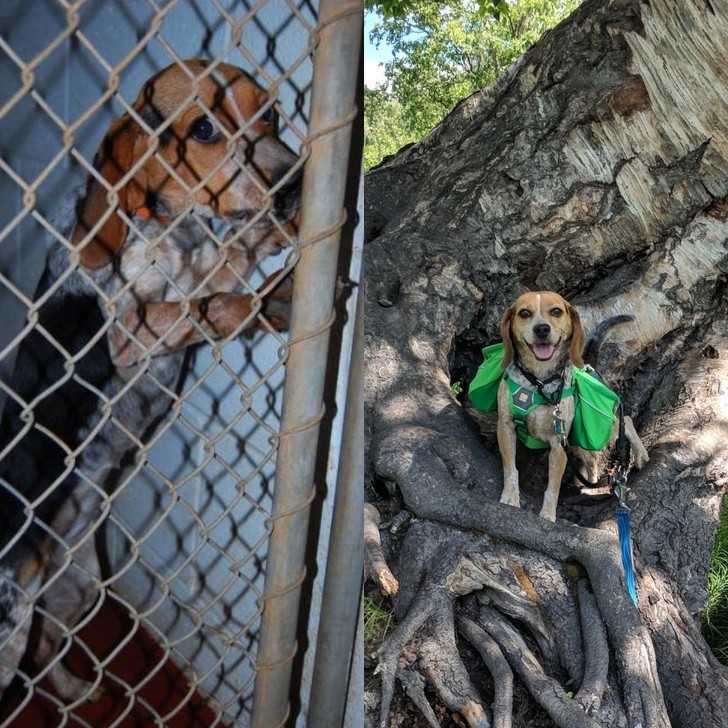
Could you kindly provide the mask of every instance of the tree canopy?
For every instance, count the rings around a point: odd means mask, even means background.
[[[378,20],[371,32],[371,39],[376,44],[385,43],[392,49],[393,59],[385,65],[386,84],[365,93],[366,137],[365,164],[369,168],[407,143],[421,138],[453,109],[458,101],[487,86],[498,77],[546,31],[555,25],[579,4],[578,0],[518,0],[512,3],[490,0],[466,0],[462,2],[429,0],[367,0],[367,10],[378,13]]]

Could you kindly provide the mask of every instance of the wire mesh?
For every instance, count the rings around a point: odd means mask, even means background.
[[[0,601],[0,726],[244,726],[250,724],[271,517],[288,336],[280,330],[279,311],[268,304],[298,262],[302,244],[277,204],[305,164],[317,3],[288,0],[11,0],[0,7],[0,319]],[[141,130],[131,164],[110,177],[103,172],[104,135],[122,114]],[[258,136],[271,108],[277,113],[281,140],[295,152],[284,172],[269,173]],[[189,111],[216,120],[218,138],[204,149],[206,159],[218,154],[202,175],[194,170]],[[263,89],[252,110],[229,105],[224,63],[242,68]],[[110,217],[126,227],[124,247],[99,269],[85,257]],[[124,202],[131,185],[148,178],[155,169],[154,201],[161,209],[151,222]],[[82,187],[86,176],[102,189],[105,209],[84,236],[74,234],[90,193]],[[209,312],[220,294],[244,297],[248,308],[223,330]],[[177,68],[183,88],[171,103],[149,79],[167,67]],[[236,217],[220,212],[227,189],[237,187],[259,202]],[[264,229],[276,245],[258,245],[268,256],[247,254]],[[166,245],[180,248],[177,267],[163,264]],[[153,304],[174,304],[158,328]],[[207,259],[190,246],[189,239],[205,240]],[[127,266],[135,240],[143,254]],[[64,416],[85,407],[78,424]],[[69,339],[57,336],[55,326],[75,332]],[[205,66],[190,66],[188,58],[205,58]],[[92,302],[100,313],[96,318],[85,311]]]

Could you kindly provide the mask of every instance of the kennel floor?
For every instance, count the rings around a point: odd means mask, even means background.
[[[192,689],[184,675],[165,654],[144,628],[138,628],[133,637],[110,662],[107,671],[135,688],[135,696],[129,696],[123,686],[106,674],[102,680],[103,695],[99,699],[74,708],[72,712],[93,728],[150,728],[160,723],[154,721],[156,715],[167,716],[163,724],[169,728],[226,728],[200,694]],[[72,717],[65,718],[50,699],[36,694],[10,723],[4,723],[25,697],[23,685],[14,684],[7,690],[0,707],[0,725],[10,728],[82,728],[83,724]],[[133,621],[122,607],[112,599],[107,599],[104,606],[78,634],[99,660],[106,659],[134,629]],[[75,674],[88,679],[92,678],[90,663],[80,648],[74,645],[67,656],[66,664]],[[44,690],[53,693],[53,687],[47,679],[39,683]]]

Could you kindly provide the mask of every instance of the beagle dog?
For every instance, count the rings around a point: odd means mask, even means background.
[[[504,345],[503,367],[507,377],[525,391],[538,391],[549,404],[540,404],[526,415],[525,424],[529,435],[550,445],[548,481],[540,516],[554,522],[561,481],[567,464],[567,454],[562,444],[568,436],[574,416],[575,408],[572,386],[572,365],[584,367],[582,356],[586,341],[577,309],[556,293],[549,291],[524,293],[505,313],[501,322],[501,332]],[[511,391],[504,377],[499,386],[497,397],[498,416],[497,437],[504,467],[504,484],[500,502],[520,508],[519,480],[516,465],[516,425],[510,404]],[[648,456],[630,417],[625,417],[625,432],[635,455],[635,465],[640,469],[648,460]],[[616,439],[618,422],[614,423],[611,442]]]
[[[277,136],[274,99],[238,67],[193,59],[172,65],[146,81],[130,111],[113,123],[101,142],[87,186],[66,229],[66,239],[51,246],[27,332],[19,347],[0,429],[0,692],[13,680],[26,649],[33,614],[44,617],[31,659],[44,669],[61,698],[76,700],[94,698],[100,677],[92,686],[69,672],[58,658],[59,649],[74,633],[79,619],[99,599],[101,574],[93,536],[107,514],[114,473],[149,441],[150,433],[178,399],[177,388],[187,347],[204,342],[229,339],[249,329],[286,330],[291,283],[282,273],[271,276],[257,294],[245,282],[259,260],[279,250],[295,236],[300,197],[301,161]],[[227,229],[222,246],[210,236],[213,224]]]

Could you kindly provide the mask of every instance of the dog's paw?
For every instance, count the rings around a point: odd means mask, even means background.
[[[277,271],[266,279],[260,289],[264,294],[261,312],[263,316],[276,331],[287,331],[290,323],[290,309],[293,290],[293,277],[290,273],[285,275],[280,281],[276,282],[281,276],[281,271]],[[274,287],[267,291],[272,286]]]
[[[272,298],[289,301],[291,300],[293,291],[293,276],[292,272],[286,273],[282,269],[268,276],[262,285],[259,290],[264,294],[266,299]]]
[[[98,700],[105,695],[106,691],[103,687],[78,677],[72,673],[61,662],[56,662],[49,672],[48,676],[53,684],[59,695],[66,701],[78,702],[93,702]]]
[[[633,448],[634,452],[634,464],[637,469],[642,469],[649,461],[649,456],[644,446],[640,443],[638,446]]]
[[[514,489],[504,488],[500,499],[500,503],[520,508],[520,495],[518,489]]]
[[[556,518],[556,510],[555,506],[547,506],[545,503],[539,514],[540,517],[550,521],[551,522],[555,522]]]
[[[624,421],[626,436],[631,448],[633,456],[633,464],[637,469],[641,469],[649,461],[649,457],[647,451],[644,446],[636,431],[631,417],[625,415]]]

